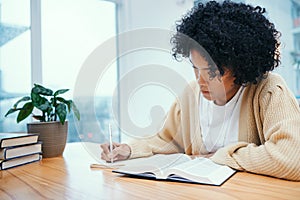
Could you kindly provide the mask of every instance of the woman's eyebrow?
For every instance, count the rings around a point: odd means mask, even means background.
[[[200,68],[193,64],[193,63],[189,57],[189,60],[192,65],[192,67],[200,70],[209,70],[210,68],[211,67],[206,67]]]

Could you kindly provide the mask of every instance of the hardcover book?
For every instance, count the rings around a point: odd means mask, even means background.
[[[39,161],[41,159],[41,155],[39,154],[31,154],[33,155],[29,155],[16,158],[5,160],[0,160],[0,170],[8,169],[14,167],[30,163],[37,161]]]
[[[10,147],[14,146],[18,146],[23,145],[36,143],[38,140],[38,134],[26,133],[0,133],[0,148]]]
[[[42,152],[42,144],[40,141],[39,143],[26,145],[11,147],[7,147],[0,149],[0,159],[5,160],[5,159],[9,159],[23,156],[28,155],[39,153],[41,154]]]

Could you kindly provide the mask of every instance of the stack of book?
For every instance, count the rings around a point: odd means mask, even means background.
[[[38,161],[41,159],[42,144],[38,141],[38,134],[22,133],[0,133],[0,170],[2,170],[22,165]]]

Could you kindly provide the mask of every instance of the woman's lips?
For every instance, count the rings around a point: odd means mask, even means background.
[[[206,90],[201,90],[201,93],[204,94],[209,94],[210,92]]]

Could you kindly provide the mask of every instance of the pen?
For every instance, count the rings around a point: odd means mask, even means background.
[[[111,154],[113,150],[112,137],[112,130],[110,122],[109,124],[109,140],[110,150]],[[113,157],[111,157],[111,163],[113,163]]]

